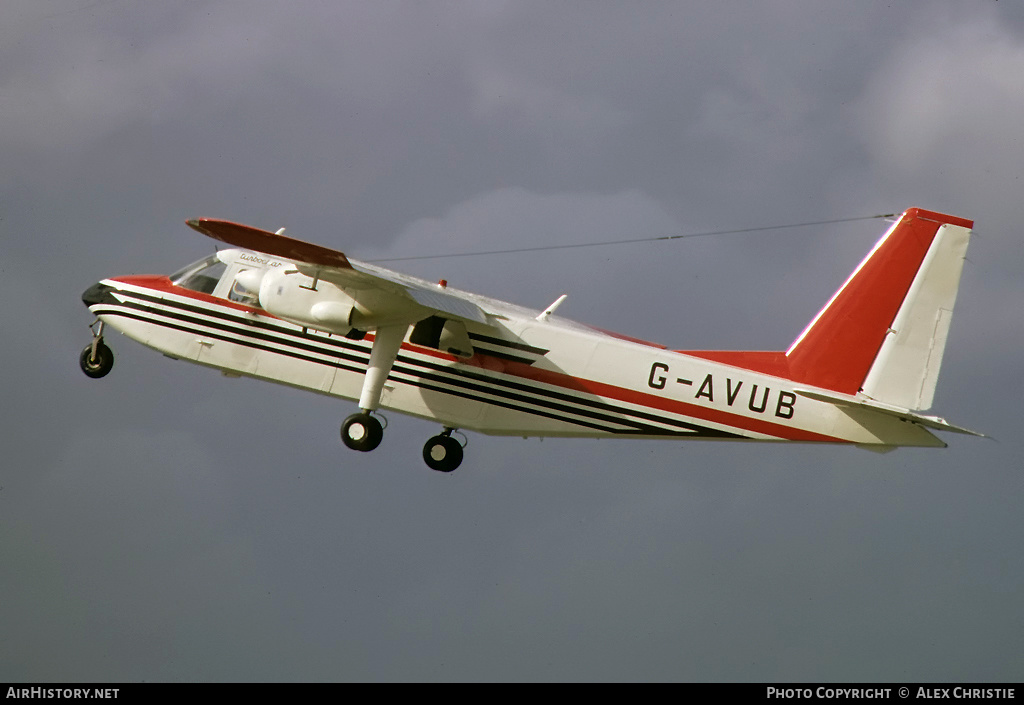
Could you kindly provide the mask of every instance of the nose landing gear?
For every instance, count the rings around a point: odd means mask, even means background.
[[[103,328],[103,321],[96,321],[90,327],[93,331],[93,341],[82,350],[79,360],[82,371],[91,378],[101,378],[109,373],[113,365],[114,357],[110,348],[104,344],[102,336]]]

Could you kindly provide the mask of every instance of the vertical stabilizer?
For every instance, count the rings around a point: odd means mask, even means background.
[[[785,353],[791,378],[848,394],[863,393],[876,400],[910,409],[926,409],[931,405],[958,287],[964,258],[973,221],[919,209],[910,209],[890,228],[861,264]]]

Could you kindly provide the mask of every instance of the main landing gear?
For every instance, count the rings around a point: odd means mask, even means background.
[[[376,415],[364,411],[347,417],[341,427],[341,439],[348,448],[363,452],[369,452],[378,447],[382,440],[384,427]],[[436,471],[448,473],[458,468],[463,459],[463,445],[451,435],[455,429],[446,428],[442,433],[429,439],[424,446],[422,456],[427,466]]]
[[[341,438],[345,445],[351,449],[364,452],[372,451],[380,444],[383,434],[383,427],[379,420],[368,412],[364,411],[348,417],[341,426]]]
[[[429,439],[423,447],[423,459],[431,469],[442,472],[451,472],[459,466],[463,459],[463,446],[456,439],[451,436],[453,429],[447,427],[442,433]]]
[[[91,378],[101,378],[108,374],[112,368],[114,360],[113,354],[110,348],[104,344],[102,336],[103,328],[103,321],[96,321],[90,327],[93,331],[93,341],[82,350],[79,360],[82,371]]]
[[[355,451],[368,452],[379,446],[383,436],[383,426],[373,413],[379,406],[384,385],[394,363],[409,325],[398,324],[376,328],[370,356],[359,399],[359,412],[347,418],[341,426],[341,437],[344,444]],[[453,428],[446,428],[442,433],[429,439],[423,449],[423,458],[429,467],[440,472],[451,472],[459,466],[463,457],[463,446],[451,436]]]

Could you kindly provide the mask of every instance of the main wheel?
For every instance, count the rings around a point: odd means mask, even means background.
[[[354,450],[365,452],[375,449],[381,442],[383,435],[383,429],[379,421],[368,413],[362,412],[348,417],[341,426],[341,437],[345,445]]]
[[[447,435],[439,435],[429,439],[423,449],[423,459],[431,469],[442,472],[451,472],[459,466],[463,459],[463,448],[457,440]]]
[[[92,378],[101,378],[109,373],[114,363],[114,357],[110,348],[101,341],[96,345],[95,357],[92,352],[92,345],[87,345],[80,355],[80,366],[83,372],[88,376]]]

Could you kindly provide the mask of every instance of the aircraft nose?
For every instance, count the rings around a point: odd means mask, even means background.
[[[109,293],[113,287],[99,282],[89,287],[82,295],[82,301],[86,306],[90,306],[101,303],[108,302],[113,300]]]

